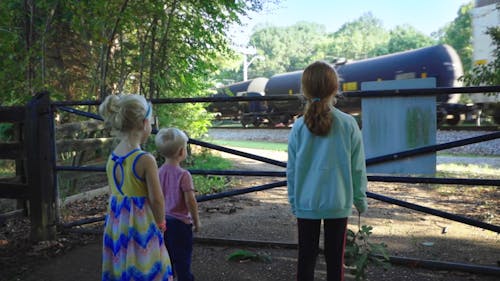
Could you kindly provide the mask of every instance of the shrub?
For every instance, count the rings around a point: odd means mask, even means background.
[[[358,226],[358,232],[356,233],[349,229],[347,230],[346,247],[344,256],[346,265],[350,268],[351,273],[355,275],[355,280],[365,280],[366,276],[366,269],[368,265],[382,266],[386,269],[390,266],[388,253],[387,252],[387,246],[384,242],[378,244],[369,242],[369,238],[372,233],[371,231],[374,227],[370,226],[364,225],[362,226]]]

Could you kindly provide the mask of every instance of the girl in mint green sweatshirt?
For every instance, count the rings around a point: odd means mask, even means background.
[[[327,265],[327,281],[343,280],[343,260],[348,216],[352,213],[353,204],[361,214],[367,210],[366,190],[367,182],[364,151],[361,133],[355,119],[351,116],[340,111],[333,106],[336,101],[335,97],[339,86],[339,78],[333,67],[323,62],[314,62],[305,69],[302,76],[302,89],[307,102],[304,115],[295,122],[289,136],[287,174],[289,202],[293,213],[297,218],[299,246],[297,276],[297,280],[314,280],[314,270],[318,252],[321,221],[323,220],[324,230],[324,252]]]

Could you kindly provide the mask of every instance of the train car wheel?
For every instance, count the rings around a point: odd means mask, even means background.
[[[285,115],[281,117],[281,123],[284,123],[282,124],[287,125],[289,123],[290,119],[290,117],[286,115]]]
[[[496,123],[494,124],[500,125],[500,111],[496,111],[498,112],[495,112],[493,116],[493,121]]]
[[[262,123],[262,122],[261,118],[257,117],[253,122],[253,124],[255,127],[259,127]]]
[[[248,118],[250,117],[242,116],[241,115],[240,122],[241,123],[243,128],[247,128],[248,124],[252,123],[250,122],[252,121]]]
[[[445,109],[439,106],[438,106],[436,114],[437,124],[437,126],[440,126],[444,124],[446,120],[447,113]]]
[[[494,122],[499,125],[500,125],[500,103],[499,103],[494,106],[493,107],[492,117]]]
[[[459,124],[461,120],[460,115],[461,114],[453,114],[451,119],[446,119],[446,123],[451,126],[454,126]]]
[[[273,127],[278,123],[280,122],[280,117],[278,111],[274,107],[270,107],[267,113],[268,125],[268,127],[272,128]]]

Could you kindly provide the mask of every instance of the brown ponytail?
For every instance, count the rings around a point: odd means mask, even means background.
[[[304,96],[308,99],[304,115],[304,121],[309,130],[314,134],[320,136],[326,136],[330,131],[333,120],[331,112],[330,113],[334,100],[334,96],[338,90],[338,76],[334,68],[328,64],[324,62],[317,61],[309,65],[304,71],[302,77],[302,88]]]

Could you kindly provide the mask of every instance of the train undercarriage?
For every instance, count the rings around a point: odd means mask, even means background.
[[[494,105],[479,105],[481,104],[470,105],[447,103],[437,104],[436,115],[437,119],[436,121],[438,126],[446,125],[451,126],[455,126],[464,121],[473,121],[477,125],[481,125],[482,120],[491,119],[495,124],[500,124],[500,104]],[[281,112],[277,110],[272,110],[250,111],[246,108],[242,108],[241,110],[230,115],[225,116],[220,113],[216,115],[216,120],[228,120],[237,121],[245,128],[250,126],[257,127],[263,126],[272,127],[286,126],[292,124],[299,115],[294,111]]]

